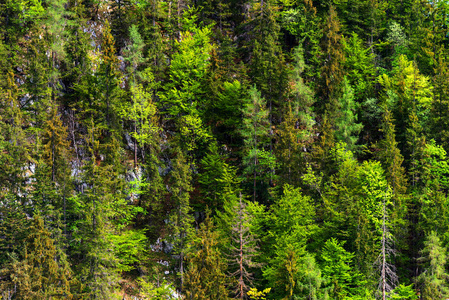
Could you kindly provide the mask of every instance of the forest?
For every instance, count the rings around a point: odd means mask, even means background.
[[[449,299],[449,48],[449,0],[29,0],[0,0],[0,299],[188,299],[192,300],[259,299],[333,299]]]

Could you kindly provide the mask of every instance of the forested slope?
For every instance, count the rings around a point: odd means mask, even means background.
[[[418,0],[259,0],[171,0],[0,0],[0,299],[12,299],[272,299],[443,299],[449,297],[447,250],[449,242],[449,169],[447,153],[449,146],[449,2]]]

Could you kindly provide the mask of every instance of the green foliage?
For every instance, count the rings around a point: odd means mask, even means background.
[[[4,0],[0,2],[0,290],[1,299],[109,299],[135,297],[170,300],[181,295],[197,299],[257,298],[282,299],[372,299],[382,292],[392,299],[440,298],[448,293],[444,248],[449,242],[449,171],[447,155],[449,142],[448,2],[442,1],[394,0],[230,0],[141,0],[137,1],[61,0]],[[204,216],[210,208],[217,226]]]
[[[363,125],[359,123],[356,123],[358,119],[356,112],[357,106],[354,100],[354,91],[349,83],[349,81],[345,78],[343,82],[343,94],[339,101],[340,107],[336,120],[336,130],[335,132],[336,140],[345,143],[348,150],[354,151],[356,148],[356,144],[358,140],[358,135],[362,129]]]
[[[300,191],[288,185],[284,185],[283,195],[276,204],[272,206],[271,214],[267,218],[267,222],[271,225],[266,239],[271,244],[267,250],[265,259],[267,263],[263,273],[277,299],[285,298],[292,299],[293,295],[298,296],[302,295],[314,299],[321,293],[320,288],[322,282],[321,273],[312,256],[305,249],[306,241],[316,232],[316,225],[314,225],[313,220],[315,213],[309,197],[301,195]]]
[[[172,57],[169,74],[170,83],[165,85],[164,92],[159,94],[161,101],[161,110],[171,119],[173,119],[179,132],[180,136],[181,145],[190,151],[196,149],[198,143],[209,140],[210,136],[203,123],[201,111],[205,103],[205,92],[204,88],[207,68],[209,65],[210,52],[214,48],[210,41],[211,29],[208,27],[201,28],[195,25],[195,15],[184,19],[187,31],[181,32],[179,42],[175,43],[178,50]]]
[[[352,298],[352,296],[358,296],[363,294],[361,275],[353,270],[352,261],[354,254],[348,252],[342,247],[344,243],[339,243],[337,239],[332,238],[327,240],[322,250],[321,257],[322,262],[321,265],[322,275],[328,287],[328,294],[331,299],[343,299]]]
[[[183,286],[187,298],[200,300],[213,299],[221,300],[222,299],[229,299],[228,295],[229,293],[226,287],[229,281],[225,273],[226,268],[226,264],[222,256],[218,247],[220,240],[218,231],[214,231],[214,226],[210,218],[208,216],[205,221],[198,230],[195,235],[190,236],[189,246],[186,252],[187,269]]]
[[[390,299],[401,300],[408,299],[417,300],[418,296],[414,290],[413,291],[412,285],[407,285],[401,284],[395,288],[390,294]]]
[[[447,262],[446,251],[444,247],[442,247],[441,242],[436,232],[432,231],[426,238],[424,243],[424,247],[420,252],[421,256],[418,260],[422,263],[423,270],[417,279],[417,281],[421,288],[423,299],[428,299],[443,298],[447,297],[449,290],[447,283],[448,275],[445,268]]]
[[[247,176],[246,182],[253,182],[253,199],[256,200],[256,182],[259,181],[266,182],[269,177],[270,179],[270,171],[274,168],[275,158],[265,149],[268,145],[269,141],[269,121],[268,116],[269,112],[266,108],[266,102],[254,85],[249,92],[249,97],[242,111],[243,113],[243,125],[240,132],[244,140],[243,166],[244,166],[243,174]]]
[[[66,260],[65,256],[58,256],[53,240],[50,236],[50,232],[44,227],[44,222],[40,216],[36,215],[33,219],[27,233],[24,249],[19,261],[16,256],[11,256],[10,261],[6,268],[2,270],[3,275],[7,276],[9,280],[2,283],[2,290],[7,291],[17,299],[41,299],[46,298],[65,299],[72,298],[71,287],[74,283],[72,276],[72,272]]]
[[[220,155],[217,143],[211,143],[209,150],[210,152],[201,160],[201,164],[204,171],[199,176],[198,181],[201,185],[203,190],[204,199],[208,208],[214,211],[223,207],[223,204],[229,194],[234,192],[235,188],[239,182],[237,177],[235,168],[226,163]]]

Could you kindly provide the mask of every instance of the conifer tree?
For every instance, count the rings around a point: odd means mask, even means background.
[[[306,152],[313,142],[313,127],[315,122],[312,107],[314,100],[312,92],[304,82],[302,77],[305,67],[302,50],[299,46],[295,51],[295,56],[296,64],[291,75],[291,79],[293,86],[289,102],[287,108],[284,108],[284,120],[278,127],[277,132],[279,136],[275,151],[276,156],[279,164],[281,182],[294,185],[299,183],[300,178],[305,169],[305,165],[307,158]]]
[[[360,280],[361,275],[353,270],[352,261],[354,254],[346,251],[343,247],[343,244],[334,238],[327,240],[323,247],[321,255],[322,265],[322,276],[328,286],[328,294],[331,299],[342,299],[353,296],[358,296],[363,294]]]
[[[305,247],[307,239],[315,233],[316,227],[313,223],[315,212],[310,198],[301,194],[300,190],[285,184],[283,194],[271,208],[271,213],[268,217],[268,224],[272,224],[265,239],[269,244],[267,249],[264,254],[267,266],[263,271],[265,278],[269,281],[269,285],[277,299],[294,299],[293,296],[300,296],[313,299],[319,293],[319,289],[322,283],[321,277],[321,273],[312,256],[306,251]]]
[[[6,270],[1,271],[11,279],[7,283],[3,282],[2,290],[14,291],[13,294],[17,299],[64,299],[71,298],[72,294],[71,290],[74,284],[72,272],[64,256],[57,256],[57,251],[54,244],[54,240],[51,238],[50,233],[44,226],[44,222],[40,216],[36,215],[33,219],[28,231],[23,253],[23,259],[19,261],[13,257]]]
[[[421,251],[421,256],[419,260],[422,264],[423,272],[417,277],[417,282],[421,285],[422,297],[424,299],[434,299],[447,297],[449,290],[447,282],[448,275],[445,269],[445,265],[447,264],[447,259],[446,252],[436,232],[433,231],[427,235],[424,247]]]
[[[263,185],[267,185],[267,179],[271,179],[270,174],[275,162],[269,151],[265,150],[269,145],[269,112],[266,107],[266,100],[261,95],[254,85],[249,91],[249,98],[243,109],[243,126],[240,132],[244,139],[244,145],[243,164],[244,168],[243,172],[247,177],[246,181],[252,183],[252,188],[253,200],[256,201],[257,191],[257,182]]]
[[[420,124],[423,128],[427,127],[429,114],[433,98],[432,88],[428,78],[420,74],[415,63],[408,61],[404,55],[400,55],[398,59],[398,65],[394,70],[394,77],[392,78],[385,74],[379,77],[379,82],[388,90],[392,91],[397,96],[392,98],[392,102],[388,108],[392,111],[395,119],[395,123],[398,133],[399,148],[408,161],[412,150],[407,147],[406,136],[406,130],[410,125],[410,117],[412,110],[416,110],[416,115]]]
[[[241,194],[237,198],[235,190],[227,194],[223,211],[218,213],[218,223],[220,227],[220,231],[225,236],[229,237],[228,245],[225,246],[228,264],[228,275],[232,279],[229,285],[229,289],[236,299],[247,299],[250,288],[254,286],[254,275],[253,270],[259,268],[258,257],[260,253],[257,243],[258,241],[256,235],[252,230],[255,222],[253,216]]]
[[[448,70],[448,64],[445,58],[443,58],[440,56],[438,60],[437,65],[435,68],[435,75],[433,79],[434,93],[434,101],[431,110],[431,130],[428,135],[429,138],[433,138],[439,143],[444,146],[447,145],[449,129],[449,124],[446,123],[448,119],[446,116],[448,104],[447,99],[448,99],[449,91],[448,81],[447,79],[449,75]],[[445,150],[448,151],[449,147],[445,147]]]
[[[267,101],[267,108],[269,112],[270,125],[274,125],[279,113],[275,111],[281,106],[280,102],[286,89],[287,79],[287,74],[284,65],[284,55],[278,41],[280,28],[276,20],[276,7],[273,0],[252,3],[251,10],[255,17],[250,21],[255,25],[252,29],[252,35],[253,45],[251,45],[251,58],[249,76],[261,94]]]
[[[237,177],[235,168],[229,165],[220,154],[217,143],[212,143],[209,147],[209,153],[201,160],[201,164],[203,171],[199,176],[198,181],[201,185],[204,197],[207,207],[213,211],[222,209],[226,200],[226,196],[232,191],[234,191],[236,187],[240,182]]]
[[[199,299],[197,300],[215,299],[220,300],[225,299],[229,299],[227,287],[229,280],[225,273],[226,267],[224,258],[219,248],[220,240],[219,232],[216,231],[213,223],[208,215],[205,221],[201,225],[196,234],[190,237],[189,245],[186,251],[186,265],[187,269],[185,275],[183,287],[187,299]]]
[[[178,147],[175,160],[173,162],[173,170],[171,176],[171,195],[172,211],[170,215],[171,224],[170,228],[173,235],[173,240],[176,254],[179,255],[179,270],[181,286],[184,286],[184,278],[185,268],[184,264],[185,256],[185,252],[187,245],[187,238],[192,231],[193,217],[191,214],[190,198],[192,176],[190,172],[188,163],[183,152]]]
[[[344,77],[344,71],[343,64],[345,60],[342,43],[341,29],[341,25],[335,9],[332,5],[329,8],[329,13],[326,19],[323,30],[322,53],[323,66],[322,66],[321,70],[322,81],[320,85],[320,95],[321,101],[317,103],[318,113],[323,115],[325,111],[328,116],[328,120],[334,127],[336,115],[339,105],[338,100],[341,96],[341,87]]]
[[[86,285],[85,292],[88,296],[101,299],[109,299],[118,283],[117,277],[120,266],[123,261],[118,257],[113,236],[121,233],[119,229],[127,227],[135,212],[133,206],[127,205],[125,197],[126,187],[123,180],[122,164],[118,148],[118,144],[113,135],[110,143],[100,143],[103,131],[96,126],[91,118],[91,126],[86,137],[86,150],[90,157],[84,162],[80,192],[70,199],[72,212],[77,218],[72,230],[73,239],[78,242],[72,251],[72,255],[81,259],[75,268],[80,279]]]
[[[354,99],[354,91],[346,77],[343,82],[343,92],[342,96],[339,100],[339,107],[336,119],[336,129],[335,136],[337,141],[345,143],[347,148],[353,152],[356,148],[356,144],[358,140],[358,135],[361,130],[363,125],[359,123],[356,123],[358,119],[356,112],[357,108]]]
[[[320,43],[323,33],[320,27],[321,23],[321,20],[317,13],[317,9],[316,8],[311,0],[305,0],[301,1],[283,1],[283,8],[281,12],[281,20],[280,25],[288,31],[293,36],[298,40],[298,44],[304,49],[304,61],[308,67],[304,71],[304,77],[309,84],[314,88],[314,77],[318,76],[321,64],[320,58],[321,56],[321,50]]]
[[[112,134],[118,134],[120,128],[117,113],[120,105],[122,93],[119,86],[120,80],[120,74],[118,70],[118,59],[116,55],[115,41],[112,35],[110,25],[108,21],[106,21],[103,28],[102,45],[102,52],[100,58],[100,64],[97,73],[98,87],[95,102],[96,109],[98,109],[100,114],[98,122]]]

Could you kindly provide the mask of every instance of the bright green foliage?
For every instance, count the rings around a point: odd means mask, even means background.
[[[210,136],[203,123],[201,111],[205,103],[205,92],[204,88],[206,71],[209,64],[210,53],[214,47],[210,41],[210,37],[211,31],[209,27],[200,28],[195,25],[195,17],[185,19],[187,30],[181,33],[180,37],[180,41],[176,43],[178,51],[172,57],[169,73],[170,83],[165,85],[164,92],[159,94],[161,101],[161,111],[166,114],[168,118],[174,121],[176,128],[179,133],[180,144],[188,150],[191,151],[197,148],[197,144],[208,140]]]
[[[445,174],[449,173],[449,168],[446,153],[444,149],[431,140],[426,146],[424,163],[422,167],[422,180],[424,185],[419,198],[419,213],[418,217],[420,226],[417,228],[427,234],[435,230],[442,233],[441,235],[444,243],[448,240],[447,231],[447,221],[449,216],[448,205],[448,201],[446,193],[449,187]]]
[[[415,300],[419,299],[415,291],[413,290],[412,285],[407,285],[401,284],[393,290],[389,295],[390,299],[399,300],[404,300],[406,299]]]
[[[321,277],[321,273],[315,263],[314,258],[307,253],[305,246],[307,239],[315,233],[316,229],[313,220],[315,213],[310,198],[301,194],[299,190],[285,184],[283,195],[271,208],[271,213],[267,218],[267,222],[271,226],[265,239],[270,243],[266,258],[267,266],[264,270],[264,276],[268,281],[277,300],[286,297],[286,299],[293,299],[293,295],[298,296],[302,295],[313,299],[317,296],[322,281]]]
[[[424,243],[424,248],[420,251],[421,256],[418,260],[422,263],[422,273],[418,276],[417,281],[421,288],[420,288],[422,295],[422,299],[443,299],[447,297],[449,293],[449,288],[447,282],[449,276],[445,268],[447,263],[446,249],[441,244],[441,242],[436,232],[432,231],[427,237]]]
[[[373,93],[375,70],[375,57],[372,49],[365,47],[365,43],[357,34],[353,33],[350,37],[343,37],[342,42],[346,59],[344,63],[346,76],[345,77],[354,89],[354,101],[361,104],[356,111],[359,117],[358,119],[363,124],[364,130],[368,136],[375,135],[378,129],[378,123],[370,118],[369,100]],[[343,89],[345,89],[346,83],[344,83]]]
[[[205,222],[201,225],[196,234],[190,236],[189,245],[186,251],[187,268],[183,288],[187,299],[196,299],[200,300],[215,299],[220,300],[229,299],[227,287],[229,280],[225,273],[226,268],[226,264],[218,246],[220,242],[219,232],[214,230],[214,226],[210,218],[207,216]]]
[[[388,213],[392,207],[391,198],[391,192],[381,166],[379,162],[366,161],[359,165],[350,152],[344,149],[344,145],[339,145],[333,150],[339,171],[331,177],[327,192],[323,195],[325,207],[325,219],[329,218],[326,224],[335,236],[348,240],[348,249],[355,253],[355,263],[358,270],[365,276],[372,275],[373,264],[380,252],[382,229],[382,222],[383,210],[382,203],[385,199]]]
[[[321,257],[322,262],[321,264],[322,276],[328,287],[328,294],[331,299],[344,299],[351,298],[352,295],[357,296],[362,294],[362,290],[360,286],[360,274],[359,274],[353,270],[352,261],[354,257],[353,253],[348,252],[343,248],[343,244],[334,238],[327,240],[322,250]]]
[[[264,270],[264,275],[269,282],[271,289],[271,293],[275,299],[293,299],[297,298],[316,299],[320,299],[320,289],[322,282],[321,273],[312,256],[306,252],[303,247],[298,248],[289,243],[286,247],[277,249],[274,256],[270,261],[270,266]]]
[[[172,300],[176,299],[174,295],[173,297],[174,291],[173,286],[165,281],[157,285],[153,284],[152,282],[148,282],[141,278],[140,277],[137,281],[139,285],[140,289],[139,290],[139,295],[145,298],[142,299],[155,299]]]
[[[440,298],[446,284],[444,257],[429,258],[432,231],[439,233],[440,246],[449,244],[449,170],[447,152],[449,143],[448,1],[400,0],[137,0],[1,0],[0,7],[0,293],[2,299],[51,298],[102,299],[128,298],[169,299],[181,295],[187,298],[370,299],[384,295],[386,299]],[[55,268],[78,280],[67,285]],[[217,227],[204,219],[209,206]],[[40,215],[44,225],[35,225],[34,217]]]
[[[339,110],[337,114],[336,123],[335,121],[336,127],[335,136],[337,141],[345,143],[348,150],[354,151],[356,148],[356,144],[358,140],[358,136],[363,126],[361,123],[356,123],[358,119],[356,112],[357,110],[357,105],[354,98],[354,91],[349,82],[345,77],[343,84],[343,92],[342,96],[339,100]]]
[[[354,95],[356,100],[365,100],[365,98],[371,94],[375,73],[374,62],[374,56],[371,49],[365,47],[362,39],[357,34],[353,33],[350,37],[343,37],[342,41],[343,49],[344,50],[346,59],[344,63],[346,71],[346,77],[349,82],[354,88]]]
[[[425,128],[429,121],[429,113],[432,106],[433,98],[432,88],[428,78],[420,74],[413,62],[408,61],[404,54],[398,57],[398,65],[393,71],[395,77],[390,77],[385,74],[379,77],[379,83],[383,85],[385,90],[394,92],[397,97],[395,100],[388,109],[392,110],[395,120],[397,130],[402,134],[398,134],[399,146],[407,159],[411,154],[411,150],[406,146],[406,128],[411,126],[410,121],[410,116],[414,110],[420,125]]]

